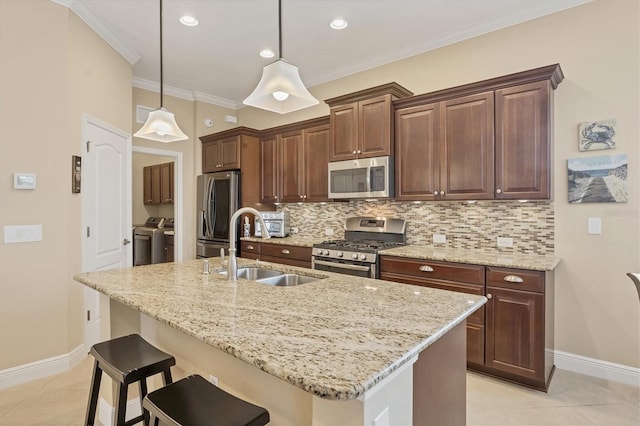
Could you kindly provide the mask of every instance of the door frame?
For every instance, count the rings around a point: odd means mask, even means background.
[[[183,182],[183,153],[178,151],[167,150],[156,148],[152,148],[132,145],[131,150],[132,154],[136,153],[154,155],[173,158],[175,165],[173,198],[174,200],[174,219],[175,241],[175,261],[179,261],[183,260],[183,240],[184,234],[183,211],[183,197],[184,193]],[[129,173],[133,172],[129,167]]]

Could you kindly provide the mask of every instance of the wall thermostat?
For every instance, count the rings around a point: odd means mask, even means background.
[[[36,189],[36,174],[18,173],[14,173],[14,189],[18,189],[22,190],[26,189],[31,190]]]

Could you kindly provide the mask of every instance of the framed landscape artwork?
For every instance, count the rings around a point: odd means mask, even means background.
[[[570,203],[623,202],[628,202],[627,174],[628,160],[626,154],[568,159],[568,194]]]
[[[616,134],[616,121],[614,119],[589,122],[579,123],[579,151],[586,151],[610,149],[614,149],[616,146],[615,138]]]

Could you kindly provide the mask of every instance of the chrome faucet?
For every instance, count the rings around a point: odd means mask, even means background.
[[[270,235],[261,215],[256,209],[249,207],[244,207],[237,210],[232,216],[230,220],[230,224],[229,237],[230,243],[228,259],[228,265],[227,274],[228,280],[234,281],[237,280],[237,263],[236,252],[237,230],[237,223],[238,219],[242,214],[249,213],[254,214],[260,223],[261,227],[261,235],[263,239],[269,239]]]

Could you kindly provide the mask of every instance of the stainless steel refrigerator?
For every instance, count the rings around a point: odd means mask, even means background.
[[[229,247],[229,234],[230,218],[239,207],[239,171],[228,171],[201,175],[197,177],[197,238],[196,257],[201,258],[216,257],[220,256],[220,249],[224,247],[226,252]],[[238,232],[237,228],[234,232]]]

